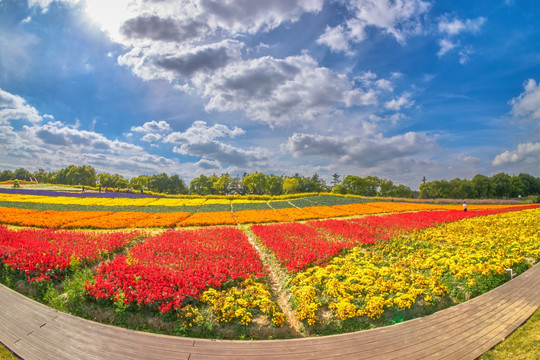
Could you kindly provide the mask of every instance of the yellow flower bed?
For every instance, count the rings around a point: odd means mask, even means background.
[[[221,322],[231,322],[236,320],[242,325],[246,326],[250,324],[254,315],[261,314],[271,321],[276,327],[282,327],[285,323],[286,319],[286,315],[279,311],[279,307],[271,298],[271,294],[268,286],[258,281],[253,276],[243,281],[240,285],[221,291],[212,288],[204,292],[200,298],[201,302],[211,305],[212,310],[217,319]]]
[[[372,319],[379,319],[385,311],[391,309],[409,309],[416,303],[429,305],[436,299],[446,295],[452,290],[445,283],[473,294],[481,290],[490,277],[497,277],[496,281],[504,281],[505,269],[511,267],[525,269],[530,261],[538,261],[540,257],[540,229],[538,225],[540,208],[471,218],[413,232],[370,247],[351,249],[346,256],[334,258],[327,267],[313,267],[296,275],[288,284],[297,304],[296,315],[311,326],[319,321],[320,309],[327,308],[337,318],[342,320],[365,316]]]

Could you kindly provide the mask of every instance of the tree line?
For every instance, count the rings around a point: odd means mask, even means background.
[[[136,191],[148,191],[171,194],[215,195],[269,195],[273,196],[287,194],[333,192],[341,194],[350,194],[372,196],[413,197],[413,190],[403,185],[394,185],[392,181],[371,176],[363,177],[348,175],[341,180],[341,175],[335,173],[332,178],[331,184],[328,184],[316,173],[309,177],[296,174],[292,176],[277,175],[260,173],[245,173],[241,176],[232,176],[227,173],[219,175],[214,174],[210,176],[201,175],[193,179],[188,185],[177,175],[170,176],[164,173],[152,175],[141,175],[128,179],[119,174],[99,173],[91,166],[79,166],[71,165],[60,170],[48,172],[42,169],[32,172],[22,168],[14,170],[4,170],[0,172],[0,181],[18,180],[34,180],[40,183],[75,185],[113,189],[132,189]]]
[[[128,179],[119,174],[99,173],[91,166],[79,166],[71,165],[56,171],[48,172],[42,169],[32,172],[22,168],[14,170],[4,170],[0,172],[0,181],[18,180],[35,180],[41,183],[76,185],[114,189],[132,189],[136,191],[149,191],[168,194],[223,195],[275,195],[328,192],[369,196],[411,198],[415,197],[428,198],[455,198],[464,199],[487,198],[514,198],[520,196],[540,195],[540,179],[528,174],[513,176],[501,173],[492,176],[476,175],[471,180],[463,179],[424,181],[420,186],[420,192],[414,191],[407,186],[394,184],[391,180],[371,176],[361,177],[353,175],[347,175],[341,179],[341,175],[334,174],[329,185],[316,173],[308,177],[297,174],[290,176],[256,173],[245,173],[241,176],[232,176],[227,173],[209,176],[201,175],[193,179],[188,185],[177,175],[170,176],[165,173],[150,175],[141,175]]]
[[[420,198],[470,199],[491,198],[514,198],[532,196],[536,195],[540,197],[540,179],[529,174],[521,173],[518,175],[510,175],[503,173],[499,173],[489,177],[479,174],[474,176],[471,180],[457,178],[449,181],[445,180],[439,180],[421,183],[420,188]]]

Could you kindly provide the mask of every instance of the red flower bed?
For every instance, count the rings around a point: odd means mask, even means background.
[[[332,238],[324,232],[301,223],[281,223],[283,224],[261,225],[254,225],[250,228],[260,239],[265,246],[273,251],[279,262],[285,266],[289,271],[296,272],[305,268],[310,264],[321,264],[329,258],[337,254],[341,249],[352,246],[354,244]]]
[[[30,282],[47,281],[52,277],[56,278],[61,277],[69,266],[75,266],[82,262],[92,261],[123,246],[140,233],[136,232],[124,233],[126,232],[105,233],[43,229],[27,229],[15,231],[9,230],[4,226],[0,226],[0,260],[6,265],[14,269],[25,272]]]
[[[376,216],[374,215],[354,219],[338,220],[334,219],[311,221],[304,224],[300,223],[289,223],[266,225],[254,225],[250,228],[260,239],[263,244],[274,252],[279,262],[286,267],[289,271],[296,272],[306,268],[310,264],[319,265],[336,255],[341,249],[356,246],[360,243],[367,244],[388,240],[392,237],[418,229],[434,226],[441,223],[455,221],[466,218],[503,212],[523,210],[525,206],[520,208],[505,208],[493,210],[481,210],[465,212],[456,210],[438,211],[423,211]]]
[[[249,243],[246,235],[239,229],[226,227],[193,230],[171,230],[147,239],[134,247],[126,256],[118,256],[113,261],[104,263],[96,270],[95,283],[86,285],[91,296],[100,299],[106,298],[116,301],[123,299],[123,303],[152,304],[159,305],[159,310],[163,312],[181,308],[184,300],[188,297],[197,298],[202,290],[211,287],[219,287],[228,280],[245,279],[252,275],[260,276],[264,275],[261,262],[256,251]]]

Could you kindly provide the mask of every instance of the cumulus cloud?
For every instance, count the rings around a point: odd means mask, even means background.
[[[117,140],[111,140],[98,133],[84,130],[80,130],[73,127],[67,126],[58,121],[53,121],[42,125],[24,126],[24,135],[43,145],[53,147],[64,147],[72,149],[84,149],[88,151],[108,152],[120,154],[133,153],[137,153],[142,151],[141,147]]]
[[[241,111],[247,114],[250,118],[273,125],[286,125],[312,120],[332,114],[336,107],[342,106],[346,107],[377,104],[376,94],[372,90],[364,91],[356,87],[345,75],[337,73],[327,68],[319,67],[314,59],[306,54],[298,56],[293,56],[283,59],[276,59],[272,57],[264,57],[232,64],[217,72],[211,77],[202,76],[196,79],[197,85],[208,99],[207,110],[230,111]]]
[[[140,47],[134,47],[128,52],[118,58],[119,64],[127,66],[132,69],[133,73],[145,80],[164,79],[171,81],[178,79],[182,79],[188,81],[198,73],[202,72],[210,74],[232,61],[236,61],[240,59],[240,52],[243,44],[235,40],[226,40],[219,42],[206,45],[194,46],[183,46],[175,44],[156,44],[152,46]]]
[[[145,123],[141,126],[133,127],[132,126],[131,131],[142,133],[157,133],[170,132],[171,130],[170,126],[167,122],[162,120],[158,121],[153,120]]]
[[[42,118],[34,107],[27,104],[26,100],[19,96],[0,89],[0,124],[6,124],[10,121],[15,120],[25,120],[32,123],[38,123],[42,121]]]
[[[291,154],[296,157],[312,156],[312,155],[330,158],[335,160],[344,165],[350,165],[352,164],[367,168],[376,166],[384,162],[417,154],[424,153],[435,147],[435,139],[423,133],[418,133],[410,132],[405,134],[391,137],[385,137],[379,133],[367,136],[350,136],[346,137],[334,136],[327,136],[315,134],[296,133],[290,137],[286,143],[282,145],[282,150]]]
[[[414,102],[411,98],[411,94],[407,92],[406,91],[403,95],[396,99],[392,99],[392,100],[386,102],[385,105],[386,108],[391,110],[398,111],[403,107],[407,108],[413,106]]]
[[[519,144],[515,150],[509,151],[505,151],[502,153],[497,155],[492,162],[492,166],[499,166],[511,164],[527,164],[530,166],[540,166],[540,143],[526,143],[524,144]]]
[[[524,84],[524,91],[517,97],[510,100],[509,103],[512,107],[511,113],[514,118],[525,121],[531,121],[540,119],[540,85],[533,79],[528,79]]]
[[[209,164],[213,161],[239,166],[246,166],[256,161],[265,160],[269,155],[267,151],[261,148],[242,149],[225,143],[216,139],[223,138],[232,138],[244,134],[245,130],[237,127],[231,128],[221,124],[215,124],[209,127],[205,121],[195,121],[191,127],[184,132],[174,132],[168,135],[164,138],[163,142],[168,143],[175,144],[173,152],[180,154],[201,157]]]

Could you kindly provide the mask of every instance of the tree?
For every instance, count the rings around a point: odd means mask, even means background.
[[[262,173],[256,173],[245,176],[242,180],[242,185],[246,187],[249,193],[254,194],[260,195],[264,194],[264,190],[266,187],[266,175]]]
[[[99,182],[102,187],[119,188],[124,188],[128,187],[129,183],[129,181],[122,176],[118,174],[111,175],[107,173],[102,173],[98,175]]]
[[[37,183],[48,183],[52,182],[51,175],[44,170],[45,169],[40,168],[40,169],[36,171],[32,174],[34,178],[39,182]]]
[[[66,175],[66,183],[69,185],[80,185],[95,186],[97,177],[96,178],[96,173],[94,168],[90,166],[71,166],[68,171]]]
[[[200,175],[199,177],[195,178],[190,182],[189,191],[191,194],[198,195],[208,195],[212,194],[214,190],[213,186],[213,182],[212,179],[204,175]]]
[[[23,168],[19,168],[15,170],[13,174],[15,179],[24,180],[29,180],[30,176],[31,178],[31,173],[27,170]]]
[[[184,181],[177,175],[172,175],[168,180],[167,189],[168,193],[173,194],[186,194],[188,193],[188,189]]]
[[[286,177],[283,181],[282,189],[284,194],[292,194],[300,192],[301,186],[300,181],[295,177]]]
[[[139,176],[133,177],[129,182],[129,186],[133,187],[134,189],[138,191],[146,189],[148,189],[149,177],[148,175],[141,175]]]
[[[2,170],[4,171],[0,172],[0,181],[4,181],[16,179],[15,178],[13,171],[9,170]]]
[[[517,176],[513,176],[509,179],[508,196],[513,197],[523,196],[525,192],[526,187],[522,180]]]
[[[493,193],[490,179],[486,176],[478,174],[472,178],[471,182],[473,189],[475,199],[476,198],[489,198],[493,197]]]
[[[155,192],[164,193],[168,192],[169,188],[169,179],[166,173],[159,173],[161,174],[157,174],[149,176],[148,181],[148,189]]]
[[[501,198],[508,197],[509,195],[510,180],[510,176],[504,173],[499,173],[489,178],[493,189],[493,195],[497,198]]]
[[[266,177],[266,184],[265,193],[273,196],[282,194],[283,190],[283,178],[279,176],[275,175],[271,175]]]
[[[233,178],[227,173],[220,175],[220,177],[214,176],[216,178],[212,178],[213,186],[214,189],[216,194],[223,195],[227,195],[231,193],[232,189]]]

